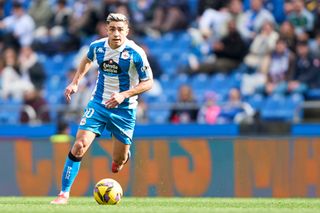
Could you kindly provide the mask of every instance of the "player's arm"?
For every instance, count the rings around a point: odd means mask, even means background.
[[[138,95],[142,93],[151,89],[153,84],[153,79],[151,78],[152,79],[143,80],[145,81],[140,81],[140,83],[135,87],[129,90],[121,92],[121,93],[124,97],[125,98],[129,98],[133,96]]]
[[[89,70],[92,64],[92,61],[86,56],[84,56],[81,60],[77,71],[71,83],[66,87],[65,92],[65,96],[67,101],[70,101],[71,99],[71,94],[77,92],[78,88],[78,86],[81,80]]]
[[[153,79],[151,78],[146,80],[140,81],[140,83],[135,87],[126,91],[124,91],[120,93],[113,93],[110,98],[105,104],[107,108],[113,108],[120,104],[127,98],[129,98],[133,96],[138,95],[146,91],[151,89],[153,84]]]

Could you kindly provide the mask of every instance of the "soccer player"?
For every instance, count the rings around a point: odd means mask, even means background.
[[[65,164],[62,176],[62,188],[57,198],[50,203],[54,204],[66,204],[68,201],[70,189],[79,171],[81,160],[87,150],[95,138],[101,135],[105,128],[110,131],[112,135],[113,151],[112,172],[115,173],[119,172],[130,157],[130,147],[135,124],[137,100],[137,95],[151,89],[153,82],[153,77],[151,69],[145,53],[139,46],[132,41],[127,39],[129,28],[129,23],[127,17],[118,13],[112,13],[108,15],[106,22],[106,28],[108,37],[92,42],[86,55],[81,61],[78,69],[72,81],[65,89],[65,96],[68,102],[71,100],[71,95],[76,92],[80,81],[87,72],[95,59],[99,66],[96,86],[93,92],[92,97],[87,106],[80,122],[74,145],[68,155]]]

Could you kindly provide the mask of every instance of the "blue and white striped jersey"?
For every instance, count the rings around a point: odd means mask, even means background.
[[[102,38],[91,43],[87,55],[88,59],[92,61],[96,60],[99,66],[98,71],[98,76],[95,88],[92,94],[91,100],[104,104],[110,97],[112,93],[126,91],[136,86],[140,81],[152,79],[152,72],[144,50],[131,40],[126,40],[123,45],[116,49],[111,49],[108,43],[108,38]],[[137,105],[137,96],[134,96],[127,99],[117,107],[120,108],[127,108],[134,109]]]

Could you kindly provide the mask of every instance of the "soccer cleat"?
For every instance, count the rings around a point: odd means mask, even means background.
[[[113,173],[117,173],[122,169],[123,165],[120,166],[114,162],[112,162],[112,171]]]
[[[56,205],[66,204],[68,203],[69,195],[69,193],[67,192],[60,192],[57,198],[52,201],[51,200],[51,204],[58,204]]]

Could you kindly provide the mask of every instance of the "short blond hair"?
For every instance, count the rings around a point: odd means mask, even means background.
[[[120,13],[110,13],[107,18],[106,21],[107,24],[111,24],[109,23],[114,21],[117,22],[125,22],[128,26],[129,24],[128,18],[124,15]]]

